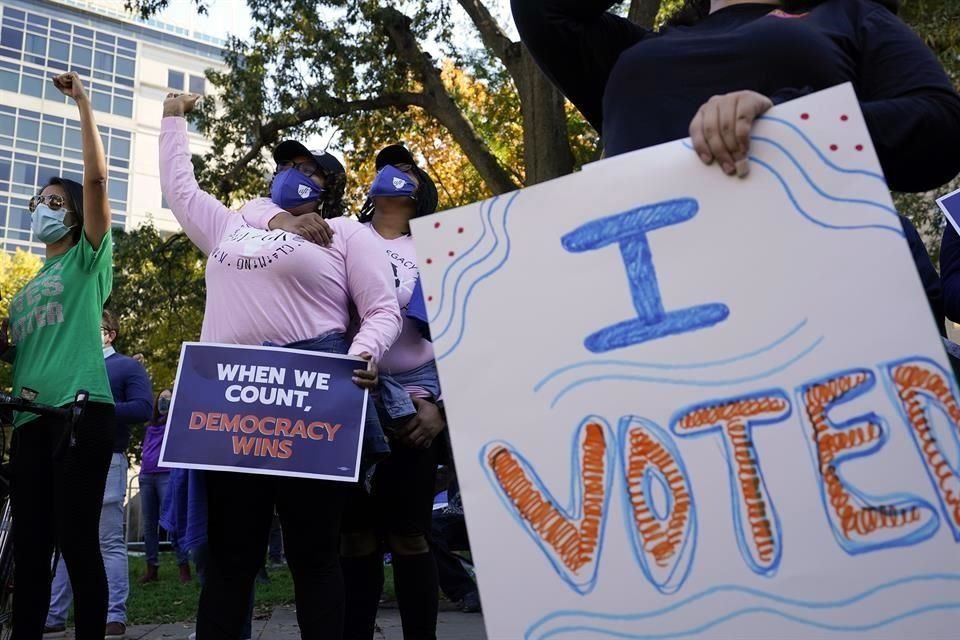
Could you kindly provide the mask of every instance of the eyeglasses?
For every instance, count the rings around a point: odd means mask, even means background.
[[[64,208],[65,211],[70,212],[70,210],[65,208],[65,202],[64,198],[56,194],[52,194],[48,195],[36,195],[29,200],[28,209],[32,214],[40,204],[45,204],[52,210],[56,211]]]
[[[317,164],[312,161],[308,161],[297,163],[290,161],[287,161],[278,163],[277,168],[278,172],[284,170],[292,168],[296,169],[307,178],[311,177],[319,172],[320,170]]]
[[[108,334],[112,331],[109,328],[104,326],[105,327],[101,327],[101,332],[104,334]]]

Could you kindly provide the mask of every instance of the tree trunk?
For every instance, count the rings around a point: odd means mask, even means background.
[[[503,63],[512,78],[520,100],[523,131],[525,175],[524,184],[528,186],[571,173],[574,167],[574,159],[569,142],[563,96],[539,68],[525,47],[521,43],[513,42],[503,31],[482,0],[459,0],[460,5],[470,17],[487,49]]]
[[[525,185],[529,186],[572,173],[574,167],[574,159],[570,146],[567,128],[564,97],[537,65],[525,47],[522,47],[519,64],[514,79],[520,100],[523,125],[525,176]]]
[[[631,0],[631,2],[628,14],[628,19],[635,23],[648,28],[652,28],[661,6],[661,0]]]
[[[424,108],[446,128],[463,151],[493,194],[503,194],[518,188],[508,173],[478,135],[446,90],[439,70],[435,67],[429,54],[421,50],[410,26],[410,19],[394,8],[382,8],[375,14],[384,27],[396,50],[396,54],[415,72],[423,84]]]

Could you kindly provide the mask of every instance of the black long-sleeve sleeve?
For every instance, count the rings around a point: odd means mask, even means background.
[[[936,188],[950,180],[960,172],[960,97],[934,54],[911,29],[892,13],[877,4],[864,18],[860,26],[861,50],[858,81],[855,83],[869,130],[890,187],[896,191],[926,191]]]
[[[901,222],[907,242],[923,286],[940,335],[945,335],[944,299],[941,280],[931,260],[924,244],[918,232],[910,220],[900,215]]]
[[[626,19],[607,12],[615,2],[611,0],[511,0],[514,19],[522,40],[540,67],[567,98],[571,101],[598,132],[602,132],[602,98],[609,75],[620,54],[626,49],[652,33]]]
[[[608,12],[611,0],[512,0],[513,12],[521,37],[540,66],[601,134],[609,156],[685,137],[696,110],[715,95],[750,89],[768,95],[777,103],[851,81],[856,89],[871,137],[890,187],[898,191],[925,191],[938,187],[960,172],[960,98],[935,55],[903,21],[875,0],[828,0],[792,20],[771,12],[772,6],[757,4],[730,5],[691,27],[669,28],[655,34]]]

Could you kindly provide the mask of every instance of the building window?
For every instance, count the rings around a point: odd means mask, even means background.
[[[168,70],[168,79],[167,86],[178,91],[184,91],[184,79],[185,73],[178,71],[172,70]]]
[[[205,77],[201,76],[195,76],[191,75],[189,84],[190,88],[190,93],[196,94],[205,95],[205,91],[206,81]]]
[[[0,104],[0,240],[27,248],[40,246],[30,242],[30,216],[27,210],[28,200],[47,183],[50,177],[59,176],[81,182],[83,174],[80,121],[11,107]],[[131,132],[99,125],[109,169],[108,195],[115,226],[124,226],[129,196],[129,187],[132,146]]]
[[[137,42],[101,31],[85,28],[78,25],[28,12],[20,11],[7,7],[0,7],[2,18],[0,25],[0,89],[63,103],[67,100],[54,89],[49,81],[51,75],[69,70],[75,71],[92,86],[92,102],[96,110],[127,117],[133,116],[133,89],[135,85]]]

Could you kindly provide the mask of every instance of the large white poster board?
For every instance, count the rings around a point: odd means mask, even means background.
[[[777,107],[755,127],[751,177],[738,181],[702,164],[684,140],[604,161],[589,171],[423,220],[413,227],[490,638],[955,638],[960,631],[960,414],[957,391],[852,88],[843,86]]]

